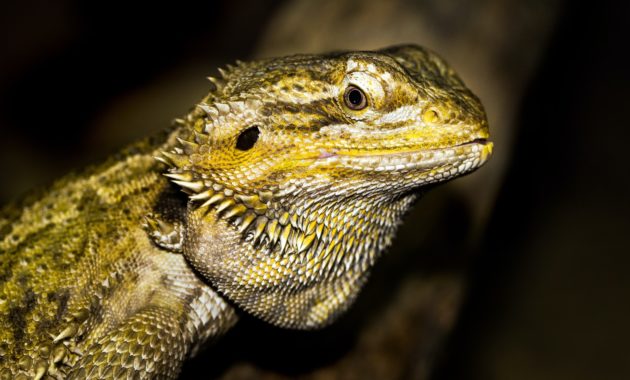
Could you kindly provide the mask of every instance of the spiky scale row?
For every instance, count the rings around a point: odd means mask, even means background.
[[[279,253],[285,253],[289,248],[296,253],[302,253],[309,249],[317,237],[314,233],[316,227],[315,223],[310,224],[305,232],[299,231],[297,215],[285,212],[277,219],[270,219],[265,215],[269,209],[269,203],[273,198],[273,193],[269,191],[260,191],[255,194],[236,194],[232,190],[216,184],[194,178],[195,174],[190,171],[181,171],[188,165],[181,154],[170,152],[165,152],[165,156],[172,167],[171,172],[164,174],[190,194],[191,201],[202,201],[200,208],[213,207],[218,215],[226,219],[232,219],[238,230],[246,236],[251,233],[253,244],[260,244],[264,241],[271,249],[279,242]],[[198,105],[203,111],[213,117],[218,117],[242,106],[244,102],[230,102],[229,105],[224,103],[216,103],[211,106],[203,104]],[[200,145],[183,139],[177,138],[183,152],[197,151]]]
[[[243,215],[243,217],[238,219],[237,222],[237,228],[240,233],[244,233],[248,228],[257,218],[256,214],[251,212],[248,212]]]
[[[177,140],[182,148],[183,148],[183,151],[186,155],[190,155],[198,151],[199,147],[199,144],[186,140],[183,139],[179,137],[178,136]],[[197,132],[196,135],[200,135]]]

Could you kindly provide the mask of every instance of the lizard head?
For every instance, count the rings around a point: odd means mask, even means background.
[[[222,72],[222,79],[211,78],[215,88],[183,122],[178,146],[162,157],[171,165],[168,175],[190,195],[184,246],[185,257],[215,288],[245,310],[279,326],[312,329],[329,323],[352,303],[379,254],[390,244],[399,222],[423,186],[463,175],[482,165],[491,153],[486,117],[482,105],[444,61],[431,52],[417,46],[400,46],[378,51],[336,53],[328,55],[301,55],[239,64]]]

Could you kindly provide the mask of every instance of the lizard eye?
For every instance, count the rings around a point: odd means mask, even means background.
[[[260,134],[260,130],[257,126],[253,126],[248,128],[241,132],[237,139],[236,144],[236,148],[239,150],[245,151],[250,149],[254,146],[258,139]]]
[[[363,91],[354,85],[351,85],[346,88],[343,99],[345,104],[349,109],[354,110],[360,110],[364,109],[367,105],[367,98]]]

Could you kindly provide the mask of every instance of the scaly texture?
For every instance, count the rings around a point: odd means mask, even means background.
[[[308,329],[327,325],[352,304],[376,259],[391,242],[402,217],[425,186],[466,174],[483,164],[492,150],[482,105],[441,58],[417,46],[400,46],[378,51],[294,56],[235,65],[221,71],[222,79],[211,78],[213,91],[192,111],[164,133],[130,147],[98,167],[61,180],[44,193],[4,209],[0,225],[0,378],[175,378],[183,362],[211,338],[220,335],[238,321],[234,306],[281,327]]]

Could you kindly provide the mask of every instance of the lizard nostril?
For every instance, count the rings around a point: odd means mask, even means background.
[[[428,108],[423,112],[422,116],[422,120],[426,123],[430,123],[432,124],[440,122],[441,118],[440,113],[434,108]]]

